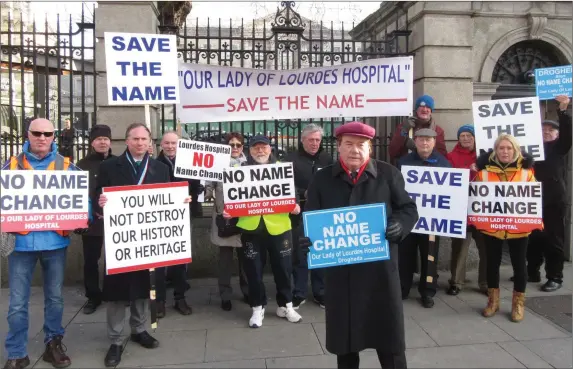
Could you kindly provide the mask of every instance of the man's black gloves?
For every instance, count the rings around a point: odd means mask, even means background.
[[[402,225],[399,222],[391,220],[388,225],[386,229],[386,238],[389,242],[393,243],[397,243],[401,241],[402,237],[403,229]]]
[[[407,149],[412,151],[416,150],[416,147],[415,142],[412,138],[408,137],[406,140],[405,145]]]
[[[307,255],[309,251],[309,249],[312,245],[312,241],[307,237],[300,237],[299,240],[299,246],[305,255]]]
[[[78,228],[73,231],[75,234],[82,235],[88,232],[88,228]]]
[[[201,184],[200,183],[197,187],[197,195],[198,195],[202,194],[205,190],[205,186]]]

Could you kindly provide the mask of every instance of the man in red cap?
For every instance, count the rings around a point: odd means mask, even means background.
[[[370,140],[375,136],[375,129],[358,121],[342,125],[335,132],[340,159],[334,164],[326,167],[315,174],[308,188],[305,211],[382,203],[386,206],[387,220],[386,237],[390,246],[390,259],[365,263],[325,268],[326,349],[337,356],[338,368],[359,368],[359,351],[371,348],[376,349],[382,368],[406,368],[404,322],[398,266],[398,243],[412,230],[418,219],[416,205],[406,191],[403,176],[396,168],[387,163],[370,158],[372,147]],[[300,246],[307,249],[312,246],[309,238],[301,237]]]

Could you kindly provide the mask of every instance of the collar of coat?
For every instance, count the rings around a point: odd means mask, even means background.
[[[351,179],[342,166],[338,159],[333,165],[332,174],[333,177],[337,177],[343,174],[342,178],[346,180],[351,183]],[[364,170],[363,174],[366,173],[374,178],[377,178],[376,160],[370,158]],[[367,176],[361,175],[358,179],[357,184],[367,179]]]

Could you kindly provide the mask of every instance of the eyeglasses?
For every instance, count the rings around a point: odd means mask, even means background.
[[[46,137],[51,137],[55,134],[54,133],[53,131],[49,132],[33,131],[28,131],[35,137],[41,137],[42,135]]]
[[[240,148],[244,145],[243,144],[237,143],[232,143],[234,144],[229,144],[229,146],[231,146],[233,148]]]

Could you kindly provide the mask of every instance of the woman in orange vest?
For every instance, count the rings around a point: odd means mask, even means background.
[[[484,234],[484,241],[486,249],[487,263],[488,303],[483,312],[483,317],[492,317],[499,309],[499,278],[503,242],[507,239],[514,275],[514,286],[511,317],[512,321],[517,322],[521,321],[524,316],[525,291],[527,282],[526,257],[528,240],[530,232],[491,229],[486,226],[479,230]],[[522,153],[518,142],[512,135],[502,134],[495,141],[493,151],[480,155],[477,161],[478,172],[475,179],[476,182],[536,182],[532,168],[534,160],[532,156],[526,153]]]

